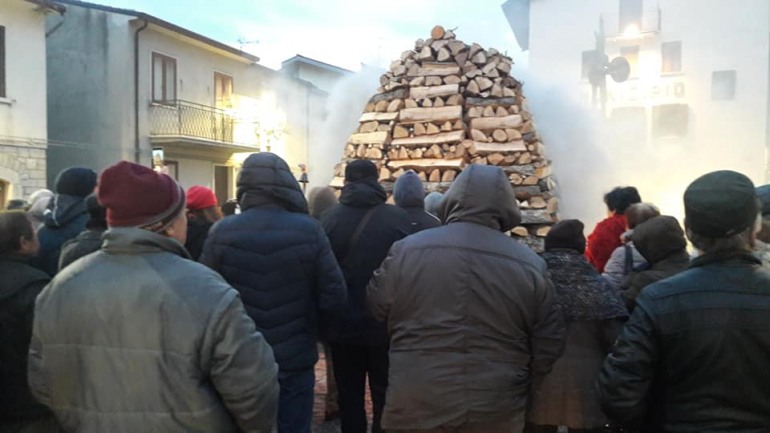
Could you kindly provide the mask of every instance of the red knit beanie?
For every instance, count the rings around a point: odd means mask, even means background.
[[[184,209],[185,195],[183,190],[175,180],[164,174],[160,174],[145,166],[125,161],[121,162],[107,168],[101,173],[98,189],[98,200],[107,210],[107,222],[110,227],[142,227],[157,231],[165,229],[179,214]]]
[[[217,206],[217,199],[214,192],[210,189],[203,186],[191,186],[187,192],[187,209],[192,210],[200,210]]]

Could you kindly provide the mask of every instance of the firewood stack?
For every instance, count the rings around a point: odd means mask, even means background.
[[[335,167],[335,177],[330,186],[342,188],[346,161],[354,159],[370,159],[379,167],[381,183],[389,193],[396,179],[408,169],[415,170],[428,191],[445,191],[466,164],[497,165],[507,173],[514,188],[523,216],[522,224],[511,233],[537,250],[541,250],[544,237],[555,220],[558,205],[551,169],[522,92],[522,84],[510,76],[512,59],[492,48],[487,50],[476,44],[469,45],[457,39],[452,31],[436,26],[432,30],[430,39],[416,41],[414,50],[405,51],[381,77],[378,92],[368,101],[356,132],[351,135],[345,148],[342,162]]]

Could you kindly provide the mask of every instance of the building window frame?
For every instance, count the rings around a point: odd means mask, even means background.
[[[152,52],[151,71],[151,82],[152,102],[157,104],[170,105],[176,105],[177,95],[177,59],[157,52]],[[159,89],[156,86],[156,61],[159,61],[161,65],[160,72],[161,74],[160,92],[159,96],[155,91]],[[169,90],[169,78],[167,75],[169,68],[173,73],[173,88]]]
[[[234,90],[234,80],[232,75],[217,71],[214,71],[213,75],[214,89],[214,107],[222,109],[228,109],[233,108]],[[219,86],[220,81],[224,86],[224,83],[229,82],[229,94],[227,98],[219,95],[220,91]],[[221,89],[225,91],[225,88]]]
[[[0,98],[7,98],[6,73],[6,26],[0,26]]]
[[[661,74],[677,74],[682,72],[682,41],[671,41],[669,42],[665,42],[661,44]]]

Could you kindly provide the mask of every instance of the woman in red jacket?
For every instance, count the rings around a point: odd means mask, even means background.
[[[614,249],[621,245],[620,237],[626,230],[626,219],[624,214],[627,208],[633,204],[642,202],[636,187],[616,187],[604,196],[604,201],[608,209],[608,217],[597,224],[593,232],[588,236],[585,254],[588,260],[600,273],[604,271],[604,267]]]

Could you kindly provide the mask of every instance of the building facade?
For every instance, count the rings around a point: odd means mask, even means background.
[[[524,51],[528,50],[528,63],[532,74],[567,92],[585,107],[598,110],[606,120],[610,139],[630,148],[683,159],[681,164],[700,163],[709,168],[720,166],[741,169],[758,182],[767,181],[767,151],[770,141],[770,3],[764,0],[741,0],[730,2],[715,0],[690,1],[686,0],[593,0],[589,2],[575,2],[571,0],[508,0],[502,7]],[[606,96],[590,78],[596,64],[597,52],[603,50],[608,62],[622,56],[629,64],[629,76],[624,82],[615,82],[609,75],[606,79]]]
[[[49,1],[10,0],[0,3],[0,209],[5,207],[7,200],[15,198],[24,198],[36,190],[46,187],[46,149],[48,144],[46,117],[46,42],[45,19],[48,14],[60,15],[65,11],[64,7]]]
[[[57,140],[73,144],[68,148],[49,149],[49,175],[70,165],[85,165],[99,170],[120,160],[129,160],[153,166],[179,180],[183,187],[201,185],[214,189],[220,202],[235,196],[235,182],[242,159],[255,151],[272,151],[284,157],[299,175],[299,163],[306,163],[309,132],[309,117],[319,104],[312,103],[319,94],[307,83],[292,79],[258,64],[257,57],[147,14],[72,0],[63,0],[69,9],[65,17],[48,19],[48,29],[57,29],[48,40],[49,118],[49,135]]]

